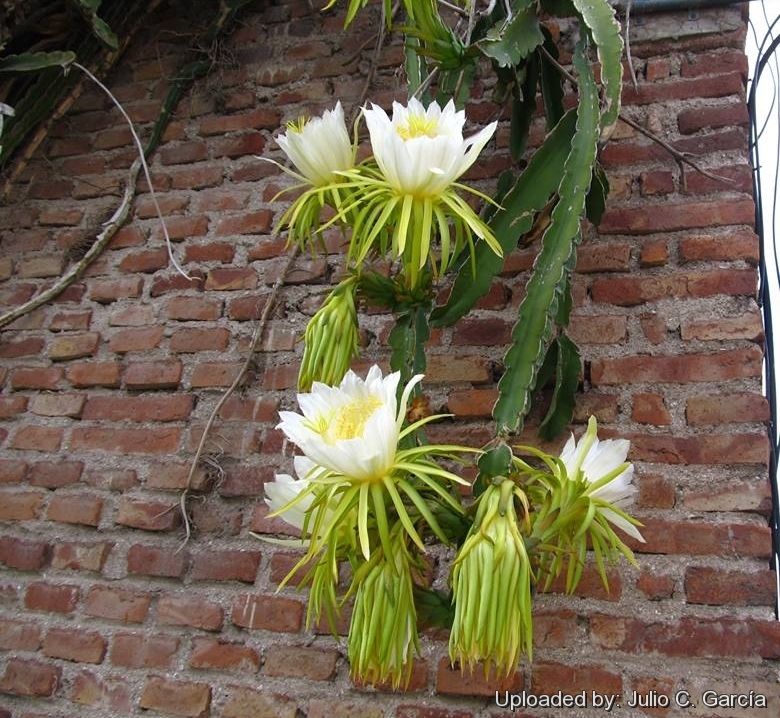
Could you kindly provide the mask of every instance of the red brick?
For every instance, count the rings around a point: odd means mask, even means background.
[[[652,393],[639,393],[634,395],[633,400],[631,419],[636,422],[658,426],[668,426],[671,422],[671,418],[665,403],[663,395]]]
[[[129,574],[169,577],[181,577],[184,573],[186,556],[184,552],[173,550],[169,547],[164,547],[153,545],[134,544],[128,551],[127,558],[127,569]]]
[[[169,345],[172,352],[187,353],[205,351],[220,351],[226,349],[230,340],[230,332],[224,328],[189,328],[174,332],[171,336]]]
[[[75,418],[79,417],[86,398],[81,394],[59,393],[45,393],[36,395],[31,399],[29,408],[31,412],[40,416],[56,417],[61,416]]]
[[[134,487],[139,484],[136,471],[132,469],[112,469],[88,469],[85,473],[83,480],[85,483],[96,488],[112,491],[123,491]]]
[[[628,321],[626,316],[607,314],[591,315],[577,314],[573,319],[567,333],[577,345],[588,344],[607,344],[611,345],[625,343],[628,333]]]
[[[726,350],[713,354],[704,354],[692,353],[675,356],[642,355],[600,360],[592,364],[592,379],[595,384],[613,384],[651,382],[669,382],[680,383],[713,381],[719,382],[746,377],[757,377],[761,375],[762,352],[757,348]]]
[[[494,697],[497,691],[501,692],[506,691],[515,692],[519,691],[523,684],[523,675],[521,671],[516,671],[505,677],[496,677],[491,671],[486,678],[484,667],[479,664],[472,673],[468,669],[462,670],[452,666],[448,658],[442,658],[439,663],[436,675],[436,692],[441,694],[461,696]]]
[[[92,332],[80,334],[67,334],[57,337],[50,342],[48,355],[53,361],[77,359],[94,355],[97,351],[100,340],[100,334]]]
[[[25,461],[13,459],[0,459],[0,484],[17,484],[23,481],[27,474],[28,465]]]
[[[178,169],[170,174],[171,188],[176,189],[193,190],[218,186],[222,184],[224,177],[224,173],[221,166],[200,165],[184,169]]]
[[[153,307],[149,306],[121,306],[115,310],[110,314],[109,321],[109,326],[120,326],[147,327],[155,322],[156,313]]]
[[[498,390],[490,389],[468,389],[450,392],[447,402],[447,411],[461,418],[469,418],[488,417],[491,415],[493,407],[498,397]]]
[[[637,500],[637,505],[642,507],[655,508],[663,508],[667,509],[675,507],[676,501],[676,490],[674,485],[664,477],[650,474],[643,473],[639,485],[639,494]]]
[[[601,241],[590,244],[585,244],[578,249],[576,271],[580,273],[587,273],[617,271],[627,271],[630,267],[631,245],[627,242],[606,242]]]
[[[121,374],[121,363],[113,361],[101,361],[91,362],[87,361],[71,364],[67,370],[67,379],[75,388],[84,388],[96,386],[114,388],[120,386]]]
[[[184,321],[213,321],[220,318],[222,310],[222,304],[220,300],[208,298],[192,297],[173,297],[168,302],[166,306],[166,315],[168,319]]]
[[[81,671],[73,680],[69,696],[70,701],[96,709],[104,709],[110,711],[114,715],[129,715],[132,709],[132,699],[130,689],[125,679],[118,677],[102,677],[86,671]]]
[[[166,274],[157,274],[153,277],[150,289],[150,297],[156,297],[171,293],[179,294],[188,290],[193,290],[202,291],[205,278],[204,274],[198,269],[190,269],[187,278],[177,271]]]
[[[179,639],[173,636],[119,633],[114,636],[111,647],[110,660],[113,665],[131,668],[170,668],[172,664],[179,645]]]
[[[688,398],[686,402],[686,420],[689,425],[712,425],[734,423],[757,422],[765,422],[769,417],[769,411],[766,398],[760,394],[742,393],[724,393],[713,395],[695,395]]]
[[[242,628],[267,630],[271,631],[291,633],[297,633],[301,630],[303,615],[303,606],[299,601],[282,597],[275,596],[246,594],[235,599],[233,605],[231,619],[234,624]]]
[[[6,358],[8,359],[29,356],[38,356],[41,352],[44,346],[44,341],[39,338],[31,338],[10,342],[3,342],[0,346],[0,358]]]
[[[193,580],[205,580],[222,581],[235,580],[253,584],[256,578],[262,554],[258,551],[227,550],[219,551],[211,551],[200,551],[193,556],[190,575]]]
[[[674,595],[675,586],[675,582],[673,578],[667,575],[661,574],[651,571],[643,571],[637,579],[637,588],[651,600],[657,601],[670,598]]]
[[[201,161],[208,158],[208,145],[201,140],[187,142],[168,144],[161,148],[160,153],[160,159],[163,164],[186,164]]]
[[[295,718],[300,715],[296,700],[283,696],[274,694],[266,689],[260,690],[237,686],[231,686],[229,690],[228,697],[221,714],[221,718]],[[341,710],[331,713],[322,713],[319,718],[337,716],[341,718],[358,718],[358,714],[351,714]],[[359,713],[360,718],[382,718],[384,712],[370,713]],[[322,706],[325,701],[321,698],[311,703],[315,706]],[[314,718],[314,714],[310,711],[306,718]]]
[[[473,319],[465,318],[458,323],[454,329],[452,339],[453,345],[470,346],[505,346],[511,341],[511,335],[512,323],[500,318],[483,317]]]
[[[214,229],[216,236],[246,235],[255,234],[266,234],[270,232],[273,222],[273,213],[269,210],[260,210],[252,212],[245,212],[237,215],[221,217],[217,222]]]
[[[266,650],[263,671],[265,675],[282,678],[304,678],[312,680],[327,681],[333,680],[336,676],[339,651],[332,649],[324,649],[302,646],[273,645]]]
[[[257,273],[253,268],[249,267],[243,268],[217,268],[210,270],[207,275],[205,286],[206,290],[223,291],[252,290],[256,289],[258,282]]]
[[[141,246],[146,242],[146,233],[140,227],[132,225],[125,225],[116,232],[109,244],[109,249],[117,249]]]
[[[228,643],[205,637],[195,637],[193,643],[189,664],[195,668],[221,670],[238,670],[245,674],[257,671],[260,664],[260,658],[256,650],[242,644]]]
[[[57,390],[65,373],[61,367],[52,367],[20,367],[12,370],[10,378],[11,387],[15,390],[31,389],[46,390]]]
[[[53,584],[42,581],[37,581],[29,585],[25,594],[24,604],[26,609],[34,611],[40,611],[54,613],[72,613],[77,606],[80,596],[80,590],[78,586],[62,584]]]
[[[43,568],[49,563],[51,548],[46,542],[20,539],[10,536],[0,536],[0,562],[9,568],[24,571],[38,571]]]
[[[148,531],[169,531],[178,527],[181,521],[181,517],[178,506],[178,502],[173,499],[167,503],[132,498],[124,495],[119,502],[117,514],[115,521],[119,524]]]
[[[178,360],[159,360],[155,361],[130,363],[126,368],[124,374],[124,380],[127,387],[134,390],[149,389],[165,389],[178,387],[182,374],[182,363]]]
[[[261,108],[248,113],[231,115],[216,115],[204,118],[200,124],[200,133],[204,135],[219,135],[238,130],[257,129],[263,129],[274,130],[278,128],[281,121],[280,111]]]
[[[54,489],[74,484],[80,481],[83,470],[83,463],[78,461],[65,461],[57,462],[44,461],[31,464],[28,476],[28,483],[33,486]]]
[[[89,591],[84,602],[84,612],[89,615],[125,623],[144,623],[151,604],[151,595],[134,591],[106,586],[95,585]]]
[[[49,324],[50,331],[72,331],[85,330],[89,327],[91,320],[92,312],[88,310],[86,311],[60,312],[54,315]]]
[[[61,670],[58,666],[34,660],[26,660],[19,658],[13,657],[8,660],[3,677],[0,680],[0,692],[23,696],[31,696],[50,697],[54,695],[58,688],[61,678]]]
[[[775,659],[780,655],[780,623],[746,618],[709,618],[698,616],[685,616],[671,623],[659,622],[648,623],[640,619],[611,616],[591,616],[590,621],[592,638],[598,646],[632,653],[652,651],[668,656],[683,656],[689,659],[693,657],[753,658],[757,657]]]
[[[675,464],[765,464],[768,454],[768,445],[765,436],[761,433],[712,433],[693,436],[678,437],[661,435],[644,435],[636,434],[630,437],[632,447],[630,456],[633,460]]]
[[[189,244],[185,249],[184,262],[200,263],[213,262],[229,263],[233,261],[235,254],[235,247],[232,243],[220,242],[212,242],[212,243],[201,245],[195,245]]]
[[[93,279],[89,281],[89,295],[92,300],[99,303],[108,303],[122,299],[136,299],[140,297],[143,289],[144,281],[141,277],[133,276],[116,279]]]
[[[121,330],[116,332],[111,335],[108,343],[108,347],[110,351],[120,354],[131,352],[140,352],[149,351],[157,347],[163,339],[165,331],[163,327],[159,327],[151,326],[151,327]]]
[[[468,710],[451,709],[420,705],[410,704],[412,705],[399,705],[395,713],[395,718],[473,718],[473,713]]]
[[[687,566],[684,582],[686,601],[693,604],[761,606],[773,606],[776,598],[776,576],[773,571],[767,570],[753,572],[724,570],[705,566]]]
[[[728,202],[689,202],[685,204],[675,204],[667,203],[661,208],[646,205],[628,208],[607,208],[598,229],[605,234],[627,233],[638,234],[677,231],[686,229],[732,225],[750,225],[754,224],[755,208],[753,201],[749,199],[735,199]]]
[[[185,420],[189,417],[194,405],[194,396],[185,394],[168,395],[116,396],[115,397],[99,396],[89,397],[81,417],[86,420],[127,421],[141,422],[145,421],[164,422]]]
[[[99,426],[89,427],[77,427],[72,430],[70,448],[75,450],[94,451],[104,451],[121,454],[149,454],[170,453],[179,449],[181,429],[176,427],[163,426],[155,428],[103,428]]]
[[[176,241],[205,235],[208,231],[209,227],[209,218],[203,215],[187,215],[179,217],[169,217],[165,219],[165,224],[169,239]],[[165,237],[161,226],[157,226],[152,234],[152,239],[158,241],[163,241]],[[166,262],[161,265],[160,269],[164,268],[167,264],[167,252],[166,255]]]
[[[120,271],[133,274],[136,273],[152,273],[165,268],[168,264],[168,251],[163,247],[158,249],[143,250],[125,255],[118,265]]]
[[[99,497],[82,494],[73,494],[63,495],[59,493],[55,493],[48,506],[47,519],[52,521],[98,527],[103,505],[103,500]]]
[[[224,613],[222,607],[215,603],[196,596],[174,595],[163,595],[158,602],[157,619],[160,623],[168,625],[189,626],[209,631],[219,631],[223,625]]]
[[[211,697],[211,688],[208,684],[172,680],[160,677],[152,677],[147,680],[139,702],[140,708],[156,710],[165,713],[195,718],[206,718],[210,715]]]
[[[682,321],[680,327],[680,336],[685,341],[699,340],[706,341],[724,341],[744,339],[758,343],[763,341],[764,331],[762,319],[758,312],[751,312],[739,316],[729,317],[722,317],[715,319],[687,319]]]
[[[41,643],[41,627],[37,624],[14,620],[10,619],[0,618],[0,649],[7,651],[28,651],[32,652],[37,651]]]
[[[207,388],[226,387],[231,385],[243,366],[243,362],[206,362],[197,364],[192,371],[191,380],[191,386],[193,389],[200,388]]]
[[[533,664],[532,670],[531,691],[536,694],[545,694],[549,695],[561,690],[564,694],[573,695],[585,691],[589,693],[593,691],[606,695],[613,695],[622,696],[623,692],[622,678],[619,674],[613,673],[599,666],[591,665],[584,665],[572,666],[560,663],[539,661]]]
[[[39,517],[45,497],[43,493],[27,491],[0,492],[0,520],[7,521],[23,521],[35,519]]]
[[[765,476],[752,481],[730,481],[724,485],[712,485],[703,490],[691,490],[684,493],[683,502],[686,509],[693,511],[717,512],[734,511],[743,511],[759,513],[768,516],[770,503],[770,491],[769,482]]]
[[[65,542],[60,541],[54,546],[51,564],[53,568],[64,570],[90,571],[97,573],[101,572],[112,547],[110,543],[87,543]]]
[[[16,430],[8,445],[11,448],[31,451],[50,452],[54,452],[58,450],[62,443],[63,431],[60,427],[44,426],[24,426]]]
[[[732,230],[725,234],[701,235],[688,236],[681,239],[679,243],[680,258],[682,262],[699,261],[723,261],[744,260],[756,265],[759,258],[759,244],[757,236],[753,231],[746,231]]]
[[[17,414],[21,414],[26,411],[28,403],[28,398],[24,396],[16,395],[10,396],[0,397],[0,420],[9,418]]]
[[[84,663],[102,663],[106,650],[106,641],[99,633],[52,628],[46,633],[42,648],[43,654],[49,657]]]

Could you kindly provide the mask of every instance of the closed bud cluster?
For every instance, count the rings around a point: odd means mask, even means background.
[[[354,295],[355,283],[352,278],[338,285],[329,295],[323,304],[309,322],[304,335],[304,352],[299,371],[298,386],[299,391],[309,391],[315,381],[330,385],[338,385],[348,371],[352,359],[358,355],[359,337],[358,321]]]
[[[532,637],[531,610],[531,568],[524,541],[520,531],[514,502],[516,497],[524,499],[522,493],[510,479],[491,484],[480,496],[475,521],[455,561],[452,578],[455,613],[449,644],[450,660],[472,670],[477,663],[484,662],[486,674],[492,664],[499,674],[508,675],[516,668],[523,652],[530,657]]]
[[[356,577],[357,591],[349,630],[348,654],[353,675],[368,683],[391,683],[394,689],[408,685],[413,664],[413,654],[419,647],[416,610],[414,602],[411,559],[406,544],[407,539],[403,530],[394,530],[390,537],[390,556],[380,550],[359,570],[365,574]]]

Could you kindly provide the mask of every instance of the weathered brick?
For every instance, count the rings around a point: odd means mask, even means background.
[[[44,341],[40,338],[28,338],[15,341],[7,341],[0,343],[0,358],[11,359],[28,356],[37,356],[41,354],[44,347]]]
[[[695,395],[688,398],[686,402],[686,419],[689,425],[712,425],[732,423],[757,422],[765,422],[769,417],[769,410],[765,396],[757,393],[724,393],[711,395]]]
[[[174,359],[163,359],[163,360],[144,362],[135,362],[128,364],[123,374],[124,382],[128,388],[137,390],[150,389],[166,389],[175,388],[180,384],[183,367],[181,361]]]
[[[0,649],[7,651],[28,651],[32,652],[37,651],[41,643],[42,627],[35,623],[4,618],[0,618]]]
[[[230,340],[230,332],[225,328],[219,327],[215,328],[187,328],[174,332],[171,336],[169,344],[171,351],[182,353],[191,353],[203,351],[220,351],[226,349]]]
[[[706,318],[694,319],[687,319],[681,322],[680,329],[680,337],[686,341],[698,340],[707,341],[725,341],[743,339],[755,342],[762,342],[764,335],[763,323],[760,314],[756,311],[733,317],[722,317],[715,319]]]
[[[139,706],[143,709],[149,709],[175,715],[196,718],[206,718],[210,715],[211,697],[211,687],[207,684],[172,680],[160,677],[152,677],[147,680],[139,701]]]
[[[128,573],[140,575],[171,577],[181,577],[184,573],[186,556],[184,552],[173,550],[169,547],[164,547],[156,545],[133,544],[127,552],[127,567]]]
[[[203,669],[226,670],[239,670],[243,673],[258,671],[260,663],[260,658],[257,651],[250,647],[241,644],[225,642],[205,637],[196,637],[193,642],[189,663],[192,667]]]
[[[132,274],[137,273],[152,273],[164,268],[168,265],[168,254],[166,249],[163,247],[158,249],[142,250],[128,254],[121,260],[118,266],[120,271]]]
[[[64,393],[45,393],[38,394],[31,398],[29,408],[32,413],[42,416],[55,417],[61,416],[75,418],[80,416],[86,397],[80,394]]]
[[[753,572],[743,571],[724,570],[706,566],[688,566],[685,572],[684,585],[687,602],[696,604],[725,605],[773,606],[776,596],[776,577],[773,571],[767,570]]]
[[[179,639],[174,636],[162,635],[158,633],[151,635],[139,633],[118,633],[113,638],[110,654],[110,660],[113,665],[131,668],[158,668],[162,669],[170,667],[179,645]]]
[[[63,433],[63,429],[59,427],[49,426],[24,426],[16,430],[16,431],[7,444],[11,448],[31,451],[48,452],[53,452],[58,450],[62,443]]]
[[[158,602],[157,618],[159,622],[167,625],[190,626],[203,630],[212,631],[219,631],[223,625],[224,613],[222,607],[213,602],[197,596],[175,595],[163,595]]]
[[[249,267],[241,268],[215,268],[210,270],[207,274],[205,286],[206,290],[223,291],[252,290],[256,289],[258,282],[257,273],[253,268]]]
[[[21,658],[13,657],[8,660],[3,676],[0,680],[0,692],[23,696],[52,697],[57,690],[61,679],[61,667],[36,660],[26,660]]]
[[[197,364],[194,368],[192,373],[190,382],[193,389],[198,388],[207,388],[226,387],[231,385],[243,367],[243,362],[206,362]]]
[[[27,476],[28,465],[24,460],[10,459],[0,459],[0,484],[18,484]]]
[[[135,299],[140,297],[144,285],[144,281],[142,277],[134,276],[115,279],[93,279],[89,281],[89,295],[92,300],[99,303],[108,303],[123,299]]]
[[[255,690],[250,688],[238,686],[232,686],[229,690],[228,697],[221,714],[221,718],[296,718],[298,711],[297,701],[287,696],[273,694],[267,690]],[[338,711],[322,715],[338,716],[346,718],[353,718],[349,714]],[[375,715],[362,713],[363,718],[379,718],[380,714]],[[318,703],[322,703],[321,698]]]
[[[181,521],[181,517],[178,509],[178,505],[174,500],[167,503],[132,498],[124,495],[119,501],[117,515],[115,520],[118,524],[149,531],[169,531],[178,527]]]
[[[58,492],[50,500],[47,512],[47,520],[97,527],[99,525],[103,506],[103,499],[99,497],[85,494],[70,494],[64,495]]]
[[[165,422],[185,420],[190,414],[194,405],[194,396],[185,394],[173,395],[151,395],[111,397],[107,396],[92,396],[86,402],[82,415],[83,420],[127,421],[142,422],[148,421]]]
[[[13,369],[11,373],[10,382],[13,389],[18,390],[27,389],[54,390],[58,389],[61,381],[65,373],[61,367],[49,366],[51,367],[21,367]]]
[[[57,613],[72,613],[77,606],[80,596],[79,586],[63,584],[54,584],[43,581],[37,581],[28,586],[25,594],[24,603],[26,609],[33,611],[39,611]]]
[[[0,494],[0,520],[24,521],[38,518],[42,509],[45,497],[43,493],[31,491],[5,491]]]
[[[523,675],[521,671],[512,672],[507,676],[498,677],[492,671],[487,673],[482,665],[475,666],[473,672],[466,668],[462,670],[458,666],[453,667],[448,658],[442,658],[439,663],[436,674],[436,691],[440,694],[460,696],[494,697],[497,691],[501,692],[506,691],[517,692],[523,684]]]
[[[582,665],[572,666],[560,663],[539,661],[534,663],[532,670],[531,691],[536,694],[545,694],[549,695],[561,691],[565,694],[572,695],[586,691],[595,691],[603,695],[622,696],[623,692],[623,685],[621,676],[600,666],[592,665]]]
[[[144,352],[149,351],[157,347],[163,339],[165,331],[163,327],[152,326],[148,327],[122,330],[111,334],[108,344],[109,350],[118,354],[123,354],[131,352]]]
[[[232,608],[231,619],[234,624],[240,627],[250,629],[257,629],[289,633],[297,633],[302,629],[303,605],[297,600],[276,596],[246,594],[235,599]]]
[[[232,131],[252,129],[266,129],[273,130],[278,128],[281,118],[280,111],[261,108],[248,113],[229,115],[216,115],[204,118],[200,124],[200,132],[204,135],[220,135]]]
[[[221,300],[209,298],[193,297],[173,297],[167,302],[166,309],[166,315],[168,319],[184,321],[212,321],[217,320],[221,316],[222,308]]]
[[[75,388],[84,388],[98,386],[112,388],[120,386],[122,368],[120,362],[110,361],[86,361],[74,363],[68,366],[66,377]]]
[[[335,679],[339,654],[337,650],[302,646],[273,645],[266,650],[263,672],[267,676],[286,678],[305,678],[322,681],[330,681]]]
[[[146,619],[151,603],[151,595],[120,588],[114,588],[109,586],[95,585],[89,591],[84,602],[84,612],[89,615],[125,623],[142,623]]]
[[[49,544],[43,541],[21,539],[11,536],[0,536],[0,562],[9,568],[24,571],[38,571],[48,565],[51,554],[51,548]]]
[[[113,714],[129,714],[132,709],[132,697],[129,686],[123,678],[110,676],[106,677],[99,676],[87,671],[81,671],[73,680],[69,696],[70,701],[96,709],[110,710]]]
[[[71,433],[71,448],[86,451],[104,451],[120,454],[154,454],[175,452],[179,447],[181,435],[181,429],[177,427],[165,426],[154,428],[116,428],[96,426],[76,426]]]
[[[190,574],[192,579],[220,581],[235,580],[254,584],[260,563],[261,555],[260,551],[229,550],[213,551],[200,551],[193,556]]]
[[[106,653],[106,641],[100,633],[51,628],[47,632],[42,645],[43,654],[49,657],[82,663],[101,663]]]
[[[54,547],[51,562],[52,567],[61,570],[91,571],[97,573],[101,572],[111,551],[112,545],[105,542],[92,543],[70,542],[59,541]]]

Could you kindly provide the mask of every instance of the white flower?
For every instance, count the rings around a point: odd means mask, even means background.
[[[464,140],[462,131],[465,120],[465,111],[457,111],[451,99],[443,109],[434,101],[426,108],[413,97],[406,107],[397,102],[393,103],[392,121],[380,107],[373,105],[371,109],[362,108],[369,132],[374,158],[389,184],[400,193],[424,197],[437,197],[473,164],[479,153],[495,131],[497,123],[492,123],[473,136]]]
[[[276,474],[275,481],[265,484],[265,500],[272,513],[277,512],[295,499],[309,487],[311,479],[321,472],[316,471],[316,464],[306,457],[301,455],[294,457],[294,467],[297,479],[287,474]],[[284,511],[280,515],[286,522],[299,529],[303,528],[305,516],[314,499],[313,494],[308,494]]]
[[[337,388],[314,381],[311,393],[298,394],[298,401],[302,414],[288,411],[280,412],[281,421],[278,427],[314,463],[354,482],[372,482],[382,480],[394,465],[402,423],[411,390],[423,375],[415,376],[404,389],[400,408],[395,395],[401,374],[397,371],[383,378],[380,367],[373,365],[364,381],[350,369]]]
[[[326,110],[322,116],[287,124],[287,132],[278,136],[276,141],[306,180],[316,186],[326,185],[338,179],[337,172],[350,169],[354,166],[354,151],[346,128],[343,110],[339,101],[334,110]]]
[[[633,464],[626,462],[630,441],[623,439],[609,439],[600,441],[596,435],[597,425],[595,418],[590,416],[587,430],[578,443],[571,435],[560,455],[569,477],[575,480],[579,478],[581,471],[583,478],[594,487],[587,494],[621,509],[629,505],[638,489],[632,482],[634,469]],[[620,515],[607,507],[601,506],[598,510],[610,522],[638,540],[645,541],[636,527]]]

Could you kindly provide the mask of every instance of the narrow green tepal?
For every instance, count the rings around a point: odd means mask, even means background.
[[[573,63],[578,73],[579,95],[576,126],[558,190],[559,199],[551,213],[551,221],[542,239],[542,247],[536,259],[512,334],[512,343],[504,359],[505,371],[498,385],[499,397],[493,411],[499,437],[520,431],[530,406],[537,375],[554,335],[559,300],[566,287],[572,259],[580,233],[580,223],[592,177],[600,131],[600,120],[598,91],[582,43],[578,43]]]

